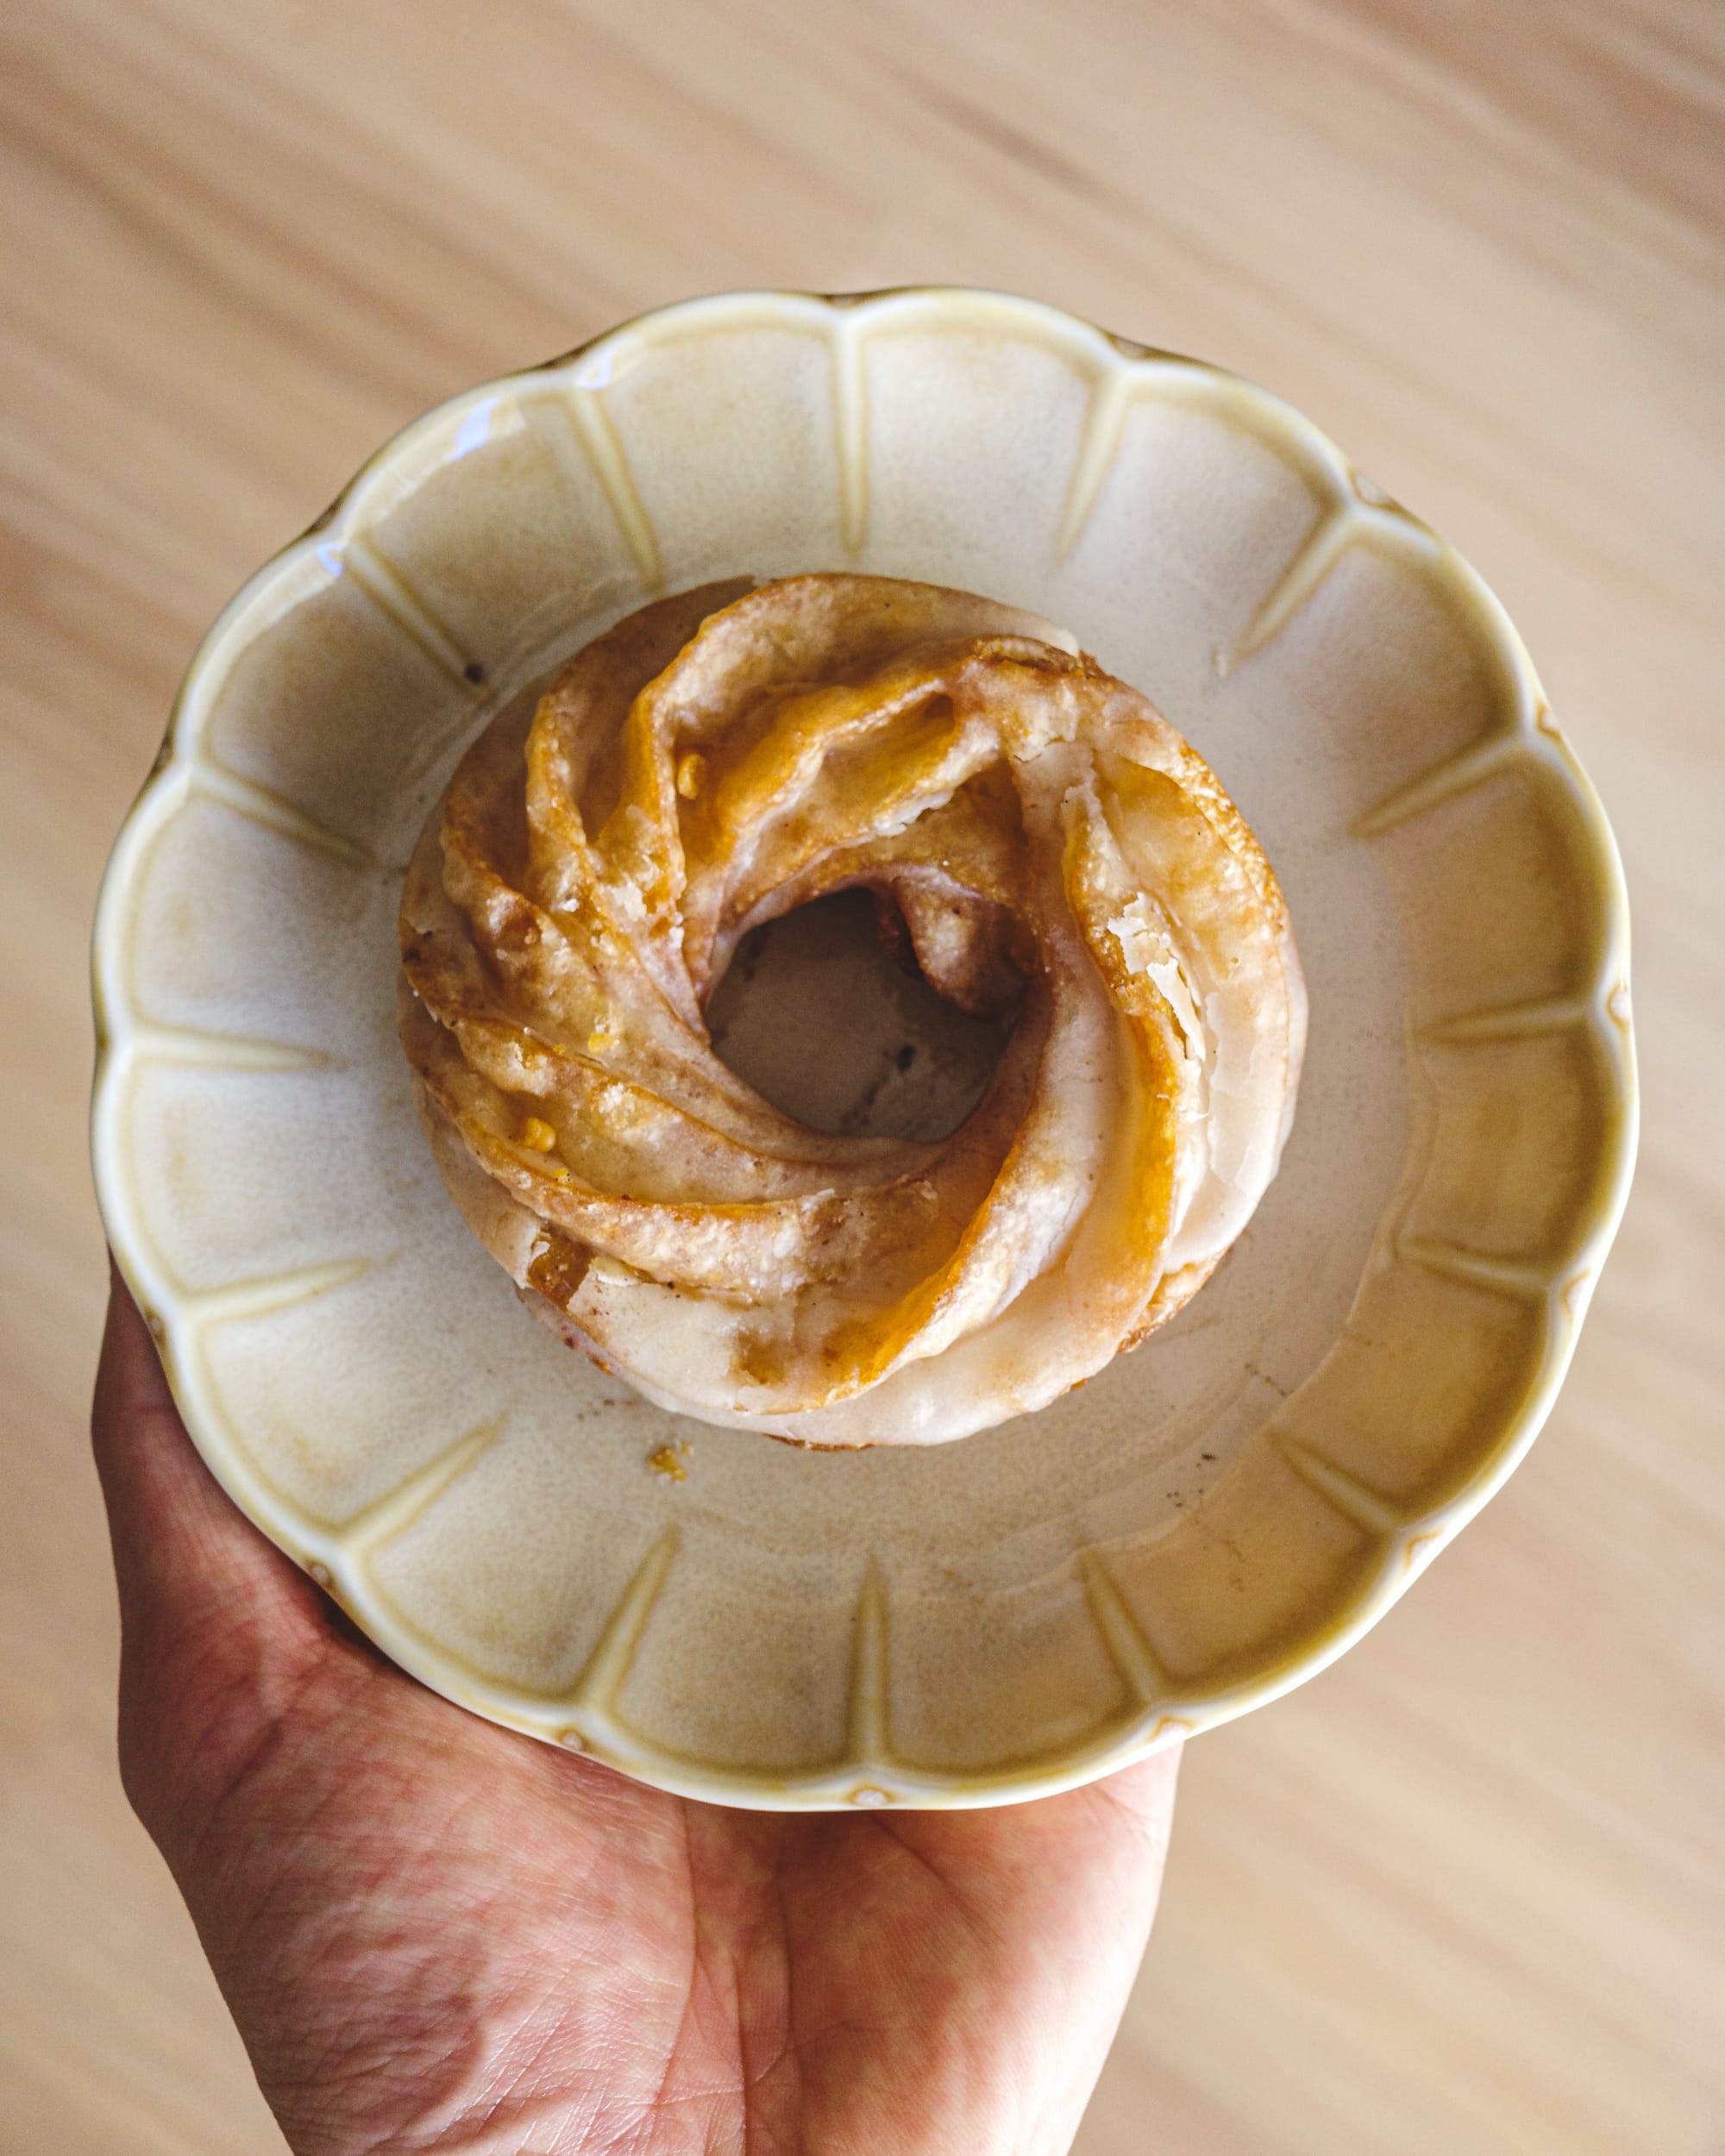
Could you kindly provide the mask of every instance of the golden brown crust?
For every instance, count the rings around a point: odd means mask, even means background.
[[[1282,897],[1259,847],[1208,768],[1148,704],[1044,624],[973,595],[881,578],[813,576],[686,593],[633,615],[566,666],[530,717],[500,718],[465,756],[413,859],[403,897],[401,1030],[441,1165],[472,1225],[562,1336],[670,1406],[822,1445],[952,1437],[1054,1396],[1170,1316],[1208,1276],[1273,1169],[1298,1069],[1304,1006]],[[824,1136],[784,1117],[718,1062],[701,1013],[740,937],[762,919],[850,885],[871,890],[884,924],[938,990],[969,1012],[1019,1018],[989,1090],[960,1129],[938,1145]]]

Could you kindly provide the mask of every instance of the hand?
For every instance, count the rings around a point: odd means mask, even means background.
[[[93,1432],[112,1533],[122,1619],[119,1756],[129,1797],[172,1870],[270,2102],[297,2156],[458,2152],[463,2156],[1056,2156],[1068,2147],[1114,2030],[1153,1915],[1177,1765],[1170,1753],[1069,1796],[982,1812],[768,1815],[679,1800],[473,1717],[396,1671],[230,1504],[186,1438],[140,1314],[116,1284],[97,1378]]]

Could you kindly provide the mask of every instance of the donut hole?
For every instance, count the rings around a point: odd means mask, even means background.
[[[1011,1023],[969,1016],[936,992],[906,957],[895,958],[883,939],[870,893],[850,889],[813,901],[753,930],[742,941],[709,1000],[706,1016],[715,1052],[729,1067],[781,1112],[824,1133],[932,1141],[948,1136],[980,1100],[1011,1033]]]

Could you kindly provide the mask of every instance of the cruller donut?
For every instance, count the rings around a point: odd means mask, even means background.
[[[1305,1031],[1305,997],[1285,904],[1262,850],[1210,769],[1148,702],[1038,617],[969,593],[883,577],[822,574],[703,587],[641,609],[572,659],[530,714],[506,711],[467,751],[415,851],[401,906],[401,1031],[438,1167],[463,1214],[536,1313],[564,1338],[669,1409],[820,1445],[942,1442],[1046,1404],[1174,1314],[1216,1267],[1273,1177],[1291,1119]],[[1007,1048],[980,1103],[951,1136],[935,1144],[822,1135],[774,1108],[718,1059],[702,1012],[743,934],[829,891],[865,886],[933,987],[973,1014],[1014,1018]]]

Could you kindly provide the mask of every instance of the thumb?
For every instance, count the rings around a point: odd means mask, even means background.
[[[212,1736],[210,1714],[220,1702],[223,1725],[237,1735],[277,1712],[331,1639],[326,1608],[315,1585],[244,1518],[196,1452],[172,1398],[148,1328],[117,1272],[114,1273],[91,1418],[92,1444],[107,1510],[122,1618],[122,1764],[138,1808],[156,1763],[202,1746]]]

